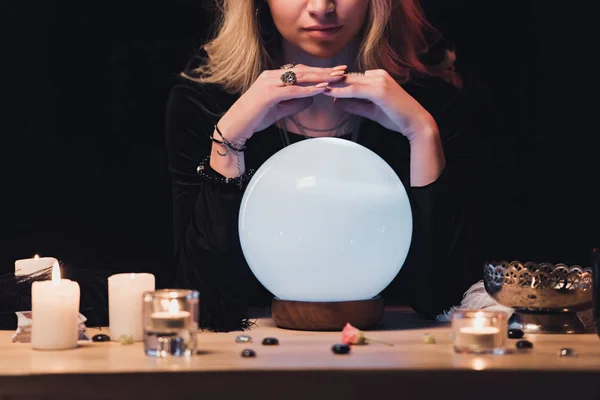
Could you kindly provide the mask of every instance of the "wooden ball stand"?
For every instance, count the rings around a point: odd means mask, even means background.
[[[273,298],[271,310],[272,318],[278,327],[287,329],[311,331],[341,331],[348,322],[355,327],[362,330],[372,328],[380,322],[384,309],[384,302],[382,296],[377,296],[371,299],[352,301],[328,302],[312,302],[285,300]]]

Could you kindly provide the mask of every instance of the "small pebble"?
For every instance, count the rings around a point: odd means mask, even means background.
[[[508,332],[508,338],[513,339],[519,339],[523,337],[524,336],[524,332],[522,330],[518,329],[509,329]]]
[[[262,344],[265,345],[278,345],[279,343],[278,339],[274,337],[267,337],[263,339]]]
[[[252,337],[247,335],[240,335],[236,337],[235,342],[238,343],[251,343],[252,341]]]
[[[119,342],[124,345],[134,344],[134,339],[132,335],[124,335],[126,334],[119,336]]]
[[[436,342],[436,340],[434,336],[428,333],[426,333],[425,335],[424,333],[423,339],[424,343],[429,344],[435,344]]]
[[[520,340],[516,343],[516,347],[520,349],[529,349],[533,348],[533,343],[527,340]]]
[[[251,349],[244,349],[241,354],[242,357],[247,357],[245,358],[251,357],[255,357],[256,355],[255,351]]]
[[[577,357],[577,352],[574,350],[570,348],[561,348],[558,354],[561,357]]]
[[[332,349],[333,353],[338,354],[348,354],[350,351],[350,346],[346,344],[334,344],[332,347]]]
[[[105,334],[97,334],[92,337],[92,341],[95,342],[107,342],[111,340],[110,336],[109,336]]]

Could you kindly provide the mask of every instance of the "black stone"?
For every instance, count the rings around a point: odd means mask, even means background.
[[[528,349],[533,348],[533,343],[527,340],[520,340],[516,343],[516,347],[520,349]]]
[[[95,342],[107,342],[111,340],[110,336],[109,336],[105,334],[97,334],[92,337],[92,341]]]
[[[242,357],[255,357],[256,355],[255,351],[251,349],[244,349],[241,354]]]
[[[274,337],[267,337],[263,339],[262,344],[265,345],[278,345],[279,343],[278,339]]]
[[[508,332],[508,338],[513,339],[519,339],[523,337],[524,336],[524,332],[520,329],[509,329]]]
[[[338,354],[348,354],[350,351],[350,346],[346,344],[334,344],[332,347],[332,349],[333,353]]]

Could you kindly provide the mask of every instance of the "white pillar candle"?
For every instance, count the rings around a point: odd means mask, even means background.
[[[122,335],[131,335],[134,341],[143,341],[142,307],[143,301],[142,296],[144,292],[155,290],[155,278],[153,274],[147,273],[124,273],[112,275],[108,278],[109,304],[109,326],[111,339],[117,342]]]
[[[32,326],[31,341],[33,349],[50,350],[68,349],[77,347],[77,342],[79,334],[79,320],[80,288],[78,283],[67,279],[61,279],[59,263],[54,262],[51,280],[33,282],[31,291],[32,295]]]
[[[57,259],[52,257],[41,257],[37,254],[32,258],[16,260],[15,263],[15,276],[22,276],[31,274],[53,266],[57,261]]]

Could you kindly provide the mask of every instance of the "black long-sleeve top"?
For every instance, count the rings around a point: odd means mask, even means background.
[[[476,133],[472,128],[472,116],[462,91],[440,80],[424,79],[407,83],[402,86],[433,115],[438,124],[447,163],[445,169],[436,181],[424,187],[409,187],[410,148],[407,140],[402,134],[388,130],[371,120],[363,120],[357,142],[381,156],[394,170],[404,184],[410,199],[413,215],[413,234],[409,253],[401,270],[394,280],[382,293],[385,302],[407,304],[424,317],[431,318],[459,303],[465,290],[481,276],[481,262],[477,250],[477,215],[471,215],[474,188],[472,155],[475,150],[472,143]],[[183,78],[171,91],[166,110],[166,139],[173,194],[173,222],[175,273],[176,286],[199,289],[201,301],[200,323],[203,327],[219,331],[237,330],[246,327],[248,306],[266,304],[271,296],[255,278],[244,259],[238,235],[238,215],[244,189],[232,184],[216,183],[197,175],[197,166],[210,152],[212,144],[209,138],[217,121],[239,97],[210,84],[199,84]],[[246,145],[246,170],[255,169],[284,146],[277,127],[272,126],[253,135]],[[290,134],[292,143],[305,139],[302,135]]]

